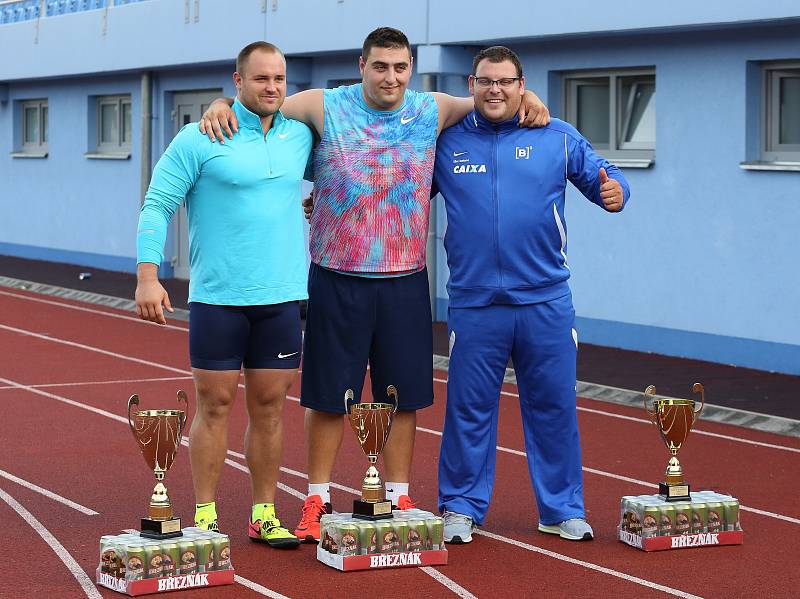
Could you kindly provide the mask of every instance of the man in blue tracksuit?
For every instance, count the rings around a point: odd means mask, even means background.
[[[438,138],[434,184],[444,196],[448,222],[445,240],[450,276],[448,284],[449,299],[450,365],[446,416],[439,465],[439,507],[445,518],[445,541],[470,543],[473,524],[482,524],[492,496],[500,389],[509,357],[514,358],[528,461],[539,513],[539,530],[573,540],[590,540],[594,534],[585,517],[575,391],[577,340],[566,256],[565,189],[569,180],[590,200],[610,212],[620,211],[629,197],[629,187],[620,170],[596,154],[587,140],[568,124],[557,119],[541,129],[519,129],[515,116],[525,84],[519,59],[509,48],[494,46],[477,54],[469,84],[476,110]]]

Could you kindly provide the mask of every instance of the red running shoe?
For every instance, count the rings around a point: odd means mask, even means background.
[[[331,504],[327,502],[324,503],[320,495],[312,495],[307,497],[302,507],[302,513],[301,520],[294,533],[302,542],[314,543],[319,542],[320,536],[320,520],[323,515],[333,513]]]
[[[397,502],[397,510],[403,510],[412,509],[416,507],[416,503],[412,501],[408,495],[400,495]]]

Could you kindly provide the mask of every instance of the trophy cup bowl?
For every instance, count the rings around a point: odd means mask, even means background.
[[[154,472],[156,483],[151,498],[148,511],[148,517],[141,520],[141,536],[156,539],[164,539],[182,536],[180,518],[173,517],[173,508],[163,481],[166,473],[173,464],[177,450],[181,443],[188,405],[188,399],[186,393],[180,389],[177,393],[177,401],[184,404],[184,410],[138,410],[132,413],[132,409],[139,404],[139,396],[134,394],[128,399],[128,421],[134,437],[149,468]]]
[[[700,407],[695,411],[696,401],[689,399],[679,399],[667,398],[655,399],[656,389],[653,385],[648,386],[644,393],[644,405],[650,419],[657,427],[661,437],[671,454],[666,470],[664,482],[659,483],[659,495],[667,501],[690,501],[690,486],[684,482],[682,468],[677,458],[677,454],[684,443],[692,427],[701,413],[704,406],[704,388],[699,382],[694,384],[692,390],[700,395]],[[652,406],[648,405],[648,398]]]
[[[346,391],[344,400],[347,417],[362,449],[367,456],[370,464],[362,484],[362,498],[354,501],[353,517],[369,520],[392,518],[392,505],[385,497],[385,489],[375,465],[378,457],[382,453],[389,435],[393,416],[397,409],[397,390],[391,385],[386,388],[388,396],[394,399],[393,403],[354,403],[354,394],[351,388]]]

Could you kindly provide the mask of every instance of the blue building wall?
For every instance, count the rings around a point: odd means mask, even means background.
[[[172,137],[172,93],[188,90],[218,88],[232,95],[232,58],[245,43],[266,37],[287,52],[290,92],[358,77],[357,60],[363,35],[384,23],[403,29],[417,48],[417,70],[411,87],[422,89],[421,73],[433,74],[439,90],[465,96],[470,58],[480,46],[499,41],[511,45],[522,56],[528,85],[546,101],[555,116],[561,113],[561,73],[584,69],[655,67],[658,102],[655,162],[649,169],[625,169],[634,195],[621,215],[608,215],[570,189],[567,206],[568,250],[580,336],[583,341],[800,374],[800,272],[796,230],[800,230],[800,172],[744,171],[738,164],[758,157],[761,62],[785,59],[800,60],[800,10],[795,2],[776,0],[765,5],[735,5],[719,0],[698,4],[681,0],[662,7],[619,1],[604,7],[609,19],[598,19],[594,3],[578,0],[569,12],[556,5],[495,0],[492,13],[514,18],[479,18],[487,5],[477,0],[412,0],[375,11],[367,1],[239,0],[234,4],[220,0],[187,3],[145,0],[134,4],[0,26],[0,55],[20,57],[0,64],[0,253],[132,271],[135,265],[134,235],[140,200],[140,72],[153,73],[153,162]],[[90,96],[118,93],[132,94],[133,149],[129,160],[90,160],[83,156],[90,146]],[[47,97],[50,111],[49,156],[43,159],[13,158],[17,100]],[[446,257],[441,243],[446,224],[442,199],[436,199],[436,316],[446,319]],[[219,23],[232,23],[224,36]]]
[[[139,180],[138,153],[129,160],[90,160],[83,156],[89,149],[89,105],[91,96],[130,93],[134,107],[139,101],[139,76],[112,76],[14,83],[9,92],[9,101],[0,105],[0,127],[4,133],[0,138],[0,173],[3,222],[0,226],[0,252],[24,257],[81,263],[117,270],[130,270],[136,267],[130,246],[135,240],[135,232],[126,225],[138,216]],[[14,158],[9,154],[13,151],[12,121],[20,100],[47,98],[49,109],[49,153],[47,158]],[[139,123],[135,117],[132,123],[134,140],[139,136]]]

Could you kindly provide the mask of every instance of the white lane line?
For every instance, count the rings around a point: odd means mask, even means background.
[[[130,361],[184,374],[191,374],[190,372],[162,364],[112,352],[98,348],[36,333],[0,324],[0,328],[52,342],[64,344]],[[651,488],[654,484],[624,476],[584,467],[584,471],[594,474],[635,483]],[[51,396],[61,401],[82,407],[78,402],[50,394],[0,377],[0,382],[17,387],[30,390],[32,392],[47,396]],[[789,522],[800,524],[800,519],[755,509],[740,504],[740,509],[761,515],[775,518]],[[521,456],[528,457],[525,452],[497,446],[497,450]],[[116,419],[128,422],[123,418],[90,406],[85,408],[98,413],[105,413]],[[438,431],[421,427],[416,428],[421,431],[439,436],[443,434]],[[298,398],[290,397],[293,401]],[[244,388],[242,384],[238,386]]]
[[[137,317],[94,309],[50,300],[12,293],[4,291],[0,291],[0,295],[10,296],[19,299],[41,303],[78,311],[141,323],[150,326],[154,326],[173,330],[188,331],[188,327],[182,327],[168,324],[164,325],[160,325],[143,320]]]
[[[11,387],[28,391],[35,394],[62,402],[72,406],[87,410],[100,415],[128,424],[128,420],[126,418],[99,408],[44,391],[7,379],[0,377],[0,382]]]
[[[173,372],[183,374],[191,374],[190,371],[185,370],[130,356],[125,355],[95,347],[50,336],[37,333],[23,329],[0,324],[1,329],[43,340],[98,353],[108,356],[133,362],[140,364],[163,369]]]
[[[58,540],[46,529],[42,523],[10,495],[0,488],[0,498],[19,514],[43,540],[47,543],[76,579],[84,591],[87,597],[91,599],[103,599],[101,595],[91,580],[75,560]]]
[[[276,599],[290,599],[286,596],[271,590],[259,584],[235,574],[234,577],[234,581],[261,594]]]
[[[739,437],[716,433],[699,429],[693,428],[691,433],[707,436],[763,447],[796,453],[800,453],[800,449],[786,446],[757,441]],[[584,412],[636,422],[650,425],[653,423],[646,419],[617,414],[579,406],[577,409]]]
[[[454,581],[443,574],[439,571],[432,567],[428,566],[419,568],[427,574],[446,587],[456,595],[465,599],[477,599],[477,597],[472,594]]]
[[[98,515],[98,512],[79,504],[30,482],[16,476],[1,469],[0,470],[0,476],[47,497],[57,502],[61,503],[86,515]]]
[[[125,379],[101,381],[87,381],[67,383],[58,383],[40,384],[30,385],[31,388],[73,387],[78,386],[108,385],[113,384],[143,383],[158,382],[181,380],[191,380],[193,376],[183,376],[179,377],[164,377],[137,379]],[[0,386],[0,390],[7,389],[11,389],[16,387],[4,385],[6,386]]]
[[[699,596],[690,594],[679,590],[607,568],[547,550],[536,546],[482,530],[475,530],[476,534],[488,537],[503,542],[562,561],[612,576],[650,588],[664,592],[679,597],[686,599],[701,599]]]
[[[800,453],[800,449],[792,447],[764,442],[756,441],[745,438],[705,431],[701,429],[693,428],[691,434],[698,434],[766,448],[774,449],[796,453]],[[595,409],[578,406],[576,410],[580,411],[649,425],[652,424],[650,420]],[[519,398],[519,394],[507,391],[501,391],[500,394],[510,397]],[[448,384],[448,379],[434,378],[433,381]],[[750,412],[755,415],[764,415]]]

